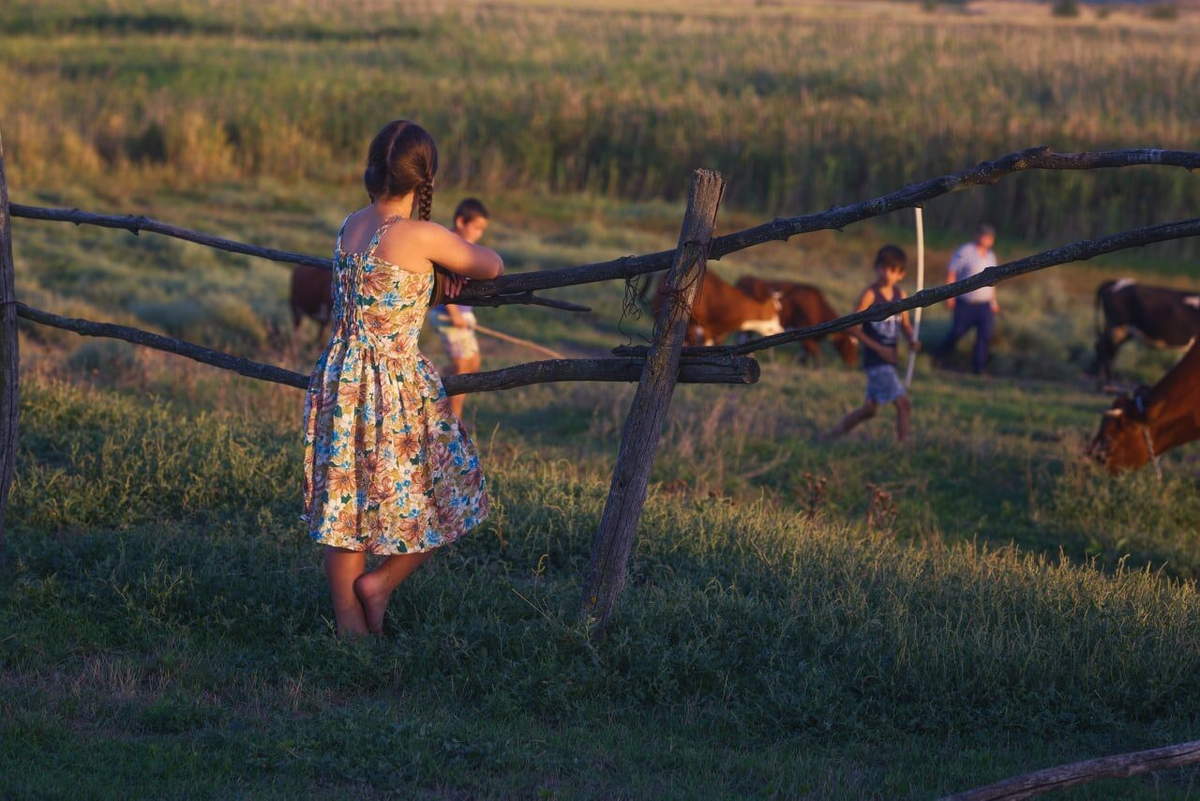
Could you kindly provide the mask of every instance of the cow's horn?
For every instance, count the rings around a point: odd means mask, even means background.
[[[1123,409],[1117,408],[1113,408],[1104,411],[1104,416],[1109,417],[1118,417],[1122,416],[1124,412]]]

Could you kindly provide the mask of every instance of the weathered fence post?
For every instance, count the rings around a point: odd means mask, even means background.
[[[651,468],[673,392],[690,312],[702,283],[724,181],[718,172],[697,169],[693,174],[682,229],[670,269],[664,278],[665,303],[655,327],[654,338],[623,430],[609,495],[593,544],[590,567],[580,604],[580,614],[590,621],[594,632],[602,631],[611,619],[617,597],[624,586],[634,535],[646,496]]]
[[[0,135],[0,558],[3,557],[6,542],[4,523],[5,512],[14,470],[17,439],[18,390],[18,344],[14,281],[14,268],[11,233],[11,225],[3,140]]]

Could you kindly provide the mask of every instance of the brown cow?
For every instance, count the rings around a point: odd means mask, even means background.
[[[837,319],[840,315],[836,313],[819,288],[812,285],[786,281],[766,280],[744,275],[735,285],[751,296],[760,299],[779,293],[781,304],[780,320],[786,330],[802,328]],[[845,364],[852,367],[857,363],[857,347],[852,337],[844,332],[832,334],[832,343]],[[802,354],[812,359],[815,366],[820,366],[820,343],[824,336],[801,340]]]
[[[293,332],[298,329],[305,315],[318,322],[318,344],[324,339],[325,329],[331,323],[332,304],[332,275],[331,271],[308,265],[298,265],[293,269],[290,288],[289,303],[292,312]]]
[[[765,336],[782,333],[783,329],[779,316],[780,302],[775,296],[760,301],[730,285],[713,273],[706,271],[689,320],[687,345],[706,345],[721,344],[728,335],[737,331],[750,331]],[[660,279],[652,305],[653,312],[656,318],[661,312],[664,299],[663,282]]]
[[[1193,345],[1182,359],[1153,387],[1140,386],[1131,398],[1128,394],[1118,397],[1104,415],[1098,432],[1089,448],[1089,454],[1103,463],[1110,472],[1139,468],[1152,461],[1167,450],[1200,438],[1200,346]]]

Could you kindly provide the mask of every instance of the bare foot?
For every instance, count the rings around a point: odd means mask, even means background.
[[[354,591],[364,609],[367,626],[371,633],[382,636],[384,618],[389,599],[391,594],[381,577],[373,571],[361,575],[354,582]]]

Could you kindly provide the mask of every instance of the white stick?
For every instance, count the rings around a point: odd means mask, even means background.
[[[917,291],[919,292],[924,289],[924,242],[923,211],[920,206],[914,207],[917,237]],[[915,366],[916,352],[910,347],[905,383],[906,388],[910,387]],[[922,308],[918,307],[914,314],[914,337],[919,339],[920,328],[922,312]]]

